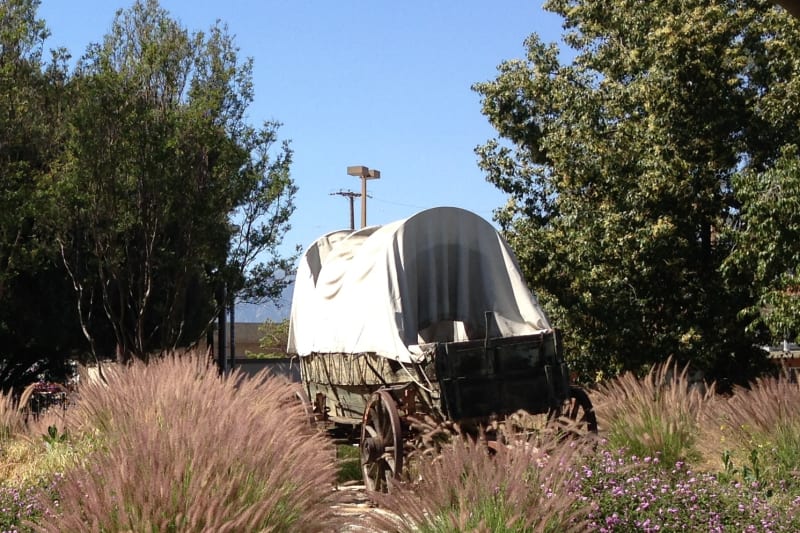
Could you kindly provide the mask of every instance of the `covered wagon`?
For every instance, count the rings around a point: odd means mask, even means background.
[[[570,384],[558,330],[554,329],[525,282],[512,251],[492,225],[475,214],[459,208],[438,207],[386,225],[332,232],[318,239],[305,251],[298,269],[291,311],[288,351],[299,356],[302,382],[299,398],[306,404],[310,420],[337,428],[352,428],[358,439],[365,482],[369,489],[383,489],[388,478],[402,472],[404,443],[414,434],[414,421],[424,418],[478,426],[519,411],[559,416],[571,399],[595,430],[596,425],[587,395]]]

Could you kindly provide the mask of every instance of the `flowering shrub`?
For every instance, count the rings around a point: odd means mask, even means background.
[[[27,530],[22,524],[40,520],[44,517],[50,517],[41,502],[43,497],[54,501],[57,497],[57,488],[61,480],[61,475],[55,475],[50,483],[43,483],[38,486],[28,486],[24,488],[20,488],[5,486],[0,488],[0,531],[14,533]]]
[[[746,531],[796,532],[800,530],[800,497],[787,492],[780,486],[764,486],[757,482],[747,484],[736,481],[729,481],[710,473],[698,472],[684,462],[679,461],[673,464],[662,464],[658,457],[641,457],[629,455],[627,451],[610,451],[604,448],[584,463],[572,465],[571,487],[580,497],[583,504],[589,507],[589,529],[602,532],[627,531],[707,531],[711,532]]]

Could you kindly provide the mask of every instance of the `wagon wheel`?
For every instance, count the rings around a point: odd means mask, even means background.
[[[367,491],[387,492],[388,488],[388,479],[398,479],[403,467],[403,438],[399,415],[395,401],[387,390],[380,390],[372,394],[366,407],[362,422],[360,444],[362,473]]]
[[[313,407],[304,388],[299,386],[295,388],[294,396],[296,400],[302,407],[303,417],[309,425],[314,426],[316,422],[316,418]]]
[[[569,386],[569,397],[566,408],[566,416],[574,422],[578,423],[581,427],[585,427],[588,432],[596,434],[598,430],[597,418],[593,406],[589,397],[585,390],[576,386]]]

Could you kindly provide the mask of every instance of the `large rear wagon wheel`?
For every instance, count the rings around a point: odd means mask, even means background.
[[[570,396],[567,404],[565,413],[570,419],[588,432],[597,434],[598,430],[597,418],[593,406],[589,397],[585,390],[580,387],[574,386],[570,386],[569,391]]]
[[[403,469],[403,438],[401,425],[396,403],[390,393],[386,390],[380,390],[372,394],[366,407],[362,422],[360,445],[360,450],[362,473],[366,489],[370,491],[387,492],[389,479],[398,479]]]

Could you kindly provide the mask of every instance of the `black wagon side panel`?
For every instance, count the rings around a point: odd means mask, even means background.
[[[558,330],[553,330],[542,334],[464,342],[442,343],[438,345],[435,359],[437,376],[442,398],[442,408],[447,417],[453,420],[484,418],[494,416],[501,417],[522,409],[530,413],[545,413],[556,407],[568,397],[568,375],[563,359]]]

